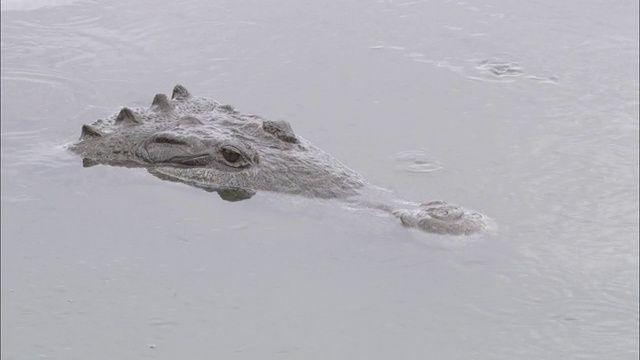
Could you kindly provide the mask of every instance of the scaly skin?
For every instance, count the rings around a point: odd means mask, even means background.
[[[411,204],[412,209],[397,209],[389,204],[396,201],[375,202],[365,197],[374,188],[360,175],[293,132],[288,122],[267,120],[258,116],[241,113],[232,107],[207,98],[192,96],[183,86],[175,85],[171,100],[164,94],[156,95],[150,108],[123,109],[117,114],[83,126],[80,139],[69,146],[70,150],[83,157],[85,166],[100,164],[131,167],[142,167],[161,179],[180,182],[219,193],[226,200],[240,200],[251,196],[254,191],[269,191],[324,198],[340,198],[350,203],[386,211],[400,218],[403,225],[434,233],[459,235],[476,233],[486,228],[486,219],[480,214],[441,201],[422,204]]]

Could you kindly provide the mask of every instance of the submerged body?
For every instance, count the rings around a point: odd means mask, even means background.
[[[182,86],[176,85],[170,100],[164,93],[156,95],[150,108],[129,109],[125,107],[118,114],[83,126],[80,139],[68,148],[84,158],[85,167],[98,164],[146,168],[154,175],[165,180],[181,182],[219,193],[226,200],[236,200],[250,197],[254,191],[269,191],[324,198],[339,198],[354,203],[387,211],[398,217],[405,226],[418,228],[428,232],[457,235],[474,233],[487,228],[486,219],[478,213],[440,201],[413,205],[411,209],[398,209],[389,203],[376,203],[363,197],[366,189],[373,188],[362,176],[293,132],[288,122],[267,120],[255,115],[244,114],[229,106],[207,98],[193,96]]]

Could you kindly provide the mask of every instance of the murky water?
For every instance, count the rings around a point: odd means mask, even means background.
[[[1,321],[2,359],[229,358],[638,359],[638,265],[639,167],[638,2],[583,1],[398,1],[304,2],[292,1],[142,1],[2,0],[2,158]],[[61,146],[79,137],[81,125],[117,111],[121,105],[141,106],[179,82],[196,94],[233,104],[242,111],[290,121],[295,131],[380,185],[411,201],[443,199],[489,214],[498,224],[498,232],[470,238],[439,237],[402,228],[397,220],[374,211],[345,208],[336,202],[265,193],[234,204],[199,189],[162,181],[140,170],[100,166],[86,168]]]

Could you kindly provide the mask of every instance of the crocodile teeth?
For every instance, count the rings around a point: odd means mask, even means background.
[[[82,126],[81,136],[80,139],[84,139],[92,137],[100,137],[104,136],[104,133],[95,127],[91,125],[86,124]]]
[[[168,98],[165,94],[156,94],[154,98],[151,106],[153,110],[168,111],[172,109],[172,104],[171,104],[169,99]]]
[[[179,100],[184,99],[191,97],[191,95],[189,91],[184,87],[183,86],[178,84],[174,87],[171,98]]]
[[[136,116],[132,110],[126,107],[124,107],[119,113],[116,118],[114,122],[118,123],[122,122],[130,124],[140,124],[141,122]]]

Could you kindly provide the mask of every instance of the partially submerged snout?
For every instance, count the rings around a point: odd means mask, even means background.
[[[438,200],[420,204],[417,209],[405,209],[393,211],[393,214],[399,218],[404,226],[415,228],[431,233],[455,235],[468,235],[480,232],[486,229],[489,225],[488,219],[475,211],[466,209],[459,206]]]

